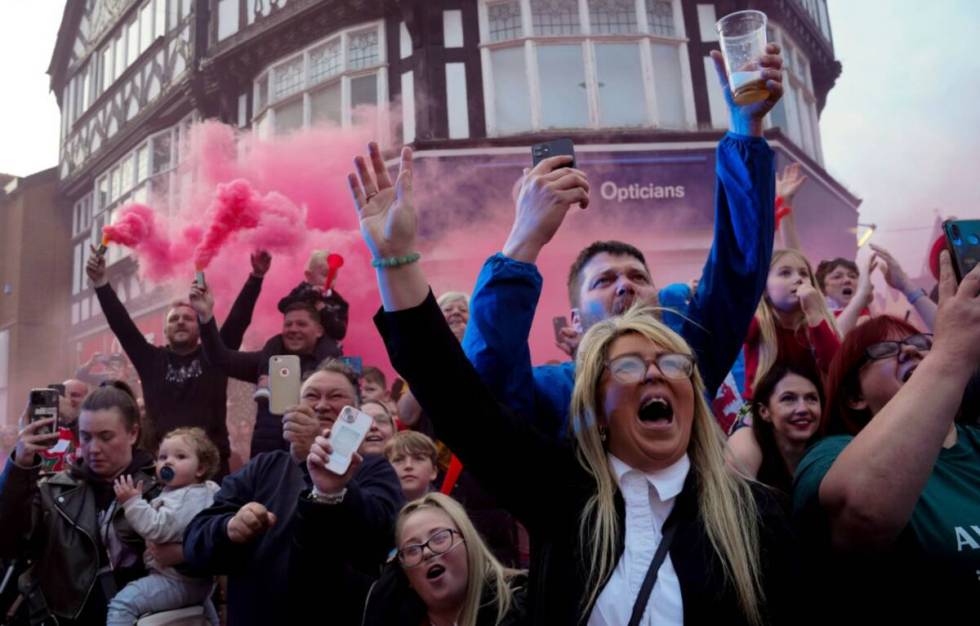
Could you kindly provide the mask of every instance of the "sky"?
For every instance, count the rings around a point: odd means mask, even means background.
[[[828,0],[836,56],[843,63],[843,73],[830,93],[820,121],[826,169],[862,200],[860,221],[879,226],[873,240],[893,249],[910,274],[917,273],[937,209],[943,217],[980,218],[980,180],[976,165],[980,157],[980,60],[974,45],[980,38],[980,0],[860,0]],[[0,100],[0,172],[24,176],[58,163],[59,113],[46,73],[64,6],[62,0],[0,0],[0,71],[5,81],[5,97]]]

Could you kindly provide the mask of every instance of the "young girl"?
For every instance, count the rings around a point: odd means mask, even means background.
[[[135,531],[148,542],[161,543],[180,542],[187,525],[196,514],[210,505],[219,486],[208,479],[219,470],[219,452],[201,428],[180,428],[169,432],[160,444],[156,469],[158,478],[165,486],[161,494],[149,502],[141,498],[143,482],[135,483],[130,475],[119,476],[114,485],[117,502],[124,508],[126,519]],[[132,582],[115,595],[108,607],[107,626],[132,626],[141,615],[205,603],[209,621],[217,625],[217,618],[209,599],[212,589],[211,578],[191,578],[178,573],[173,567],[161,567],[148,550],[144,555],[145,564],[150,573],[145,577]]]
[[[815,281],[811,266],[804,256],[795,250],[784,249],[773,253],[766,289],[749,329],[744,347],[745,359],[745,397],[751,400],[755,381],[761,379],[775,363],[797,364],[804,368],[815,368],[825,375],[840,342],[834,319]]]

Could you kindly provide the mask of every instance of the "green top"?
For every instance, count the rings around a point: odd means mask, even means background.
[[[927,568],[920,574],[926,574],[935,567],[951,583],[974,588],[980,593],[980,443],[980,428],[957,425],[957,442],[952,448],[941,449],[932,472],[908,523],[894,546],[897,562]],[[830,541],[826,515],[819,505],[819,485],[838,456],[854,437],[848,436],[833,436],[820,441],[808,451],[797,470],[793,498],[796,517],[803,529],[817,529],[824,534],[823,541]]]

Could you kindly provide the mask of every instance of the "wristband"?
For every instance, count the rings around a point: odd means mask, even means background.
[[[340,504],[344,500],[347,490],[345,487],[337,493],[329,494],[321,492],[314,486],[308,497],[309,501],[315,504],[332,505]]]
[[[926,291],[922,288],[918,288],[911,292],[905,294],[908,300],[909,304],[913,305],[921,298],[927,296]]]
[[[419,261],[421,257],[420,253],[417,252],[398,257],[375,258],[371,261],[371,265],[376,268],[390,268],[404,266]]]

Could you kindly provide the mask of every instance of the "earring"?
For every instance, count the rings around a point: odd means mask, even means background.
[[[600,426],[599,429],[599,433],[600,439],[603,443],[606,442],[608,434],[608,430],[605,426]]]

